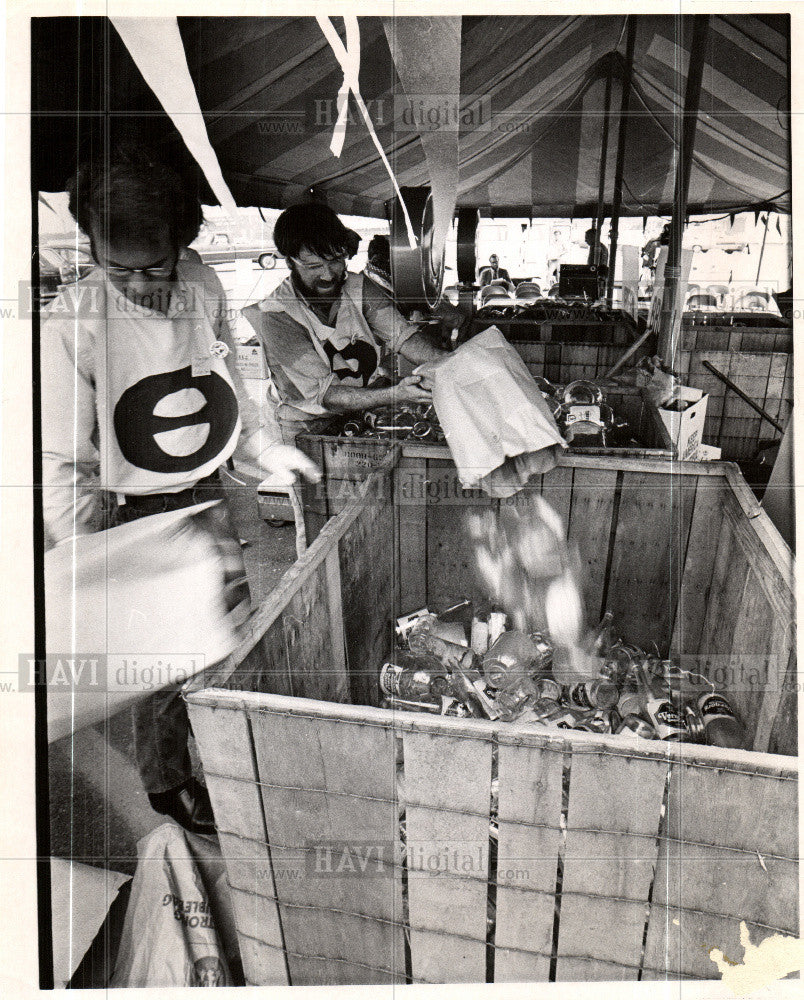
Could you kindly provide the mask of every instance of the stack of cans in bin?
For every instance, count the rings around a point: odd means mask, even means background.
[[[413,439],[431,442],[443,442],[445,438],[432,404],[406,404],[401,406],[384,406],[358,413],[347,414],[334,429],[340,435],[350,437],[377,438],[390,438],[400,440]]]
[[[704,743],[737,748],[745,745],[745,731],[726,699],[704,678],[679,669],[672,662],[611,637],[611,615],[607,613],[588,645],[589,674],[570,683],[561,683],[552,672],[554,646],[547,635],[506,628],[506,615],[500,611],[472,616],[468,637],[466,624],[420,610],[397,621],[398,647],[392,660],[381,667],[379,682],[385,708],[459,717],[473,717],[594,733],[634,735],[646,739]]]

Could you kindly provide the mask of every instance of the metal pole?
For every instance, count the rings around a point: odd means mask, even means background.
[[[604,113],[601,140],[601,147],[598,196],[595,229],[598,235],[602,226],[604,214],[604,204],[610,118],[610,111],[612,84],[612,73],[613,67],[610,58],[606,80],[604,98]]]
[[[677,346],[677,330],[674,330],[673,318],[684,306],[680,301],[679,268],[683,235],[687,211],[687,202],[698,116],[701,86],[709,28],[709,15],[696,15],[692,17],[693,25],[681,131],[678,141],[678,157],[675,183],[673,211],[666,267],[658,346],[658,352],[668,367],[673,368]]]
[[[722,373],[713,365],[705,359],[702,363],[705,368],[713,374],[749,406],[776,429],[781,433],[785,433],[783,425],[772,417],[727,376]],[[725,400],[724,402],[724,414],[725,412]]]
[[[612,304],[619,222],[622,200],[624,161],[630,106],[630,94],[633,71],[633,62],[637,22],[633,15],[627,15],[628,29],[625,59],[626,63],[622,86],[622,91],[618,137],[618,141],[610,231],[609,265],[606,288],[606,301],[609,308]]]
[[[767,235],[771,211],[768,211],[766,215],[766,219],[763,236],[756,277],[755,282],[758,285],[763,258]]]

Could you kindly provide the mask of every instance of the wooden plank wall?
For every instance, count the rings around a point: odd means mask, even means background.
[[[721,447],[724,459],[735,460],[753,457],[759,446],[781,437],[775,429],[702,365],[705,359],[727,376],[775,419],[784,425],[792,413],[793,395],[793,353],[737,353],[699,349],[693,352],[680,351],[677,366],[686,383],[709,394],[703,441]]]
[[[714,947],[736,964],[742,960],[741,922],[745,920],[754,946],[772,934],[799,936],[798,863],[798,775],[785,766],[776,771],[757,764],[758,755],[742,754],[720,768],[716,762],[674,763],[669,784],[667,806],[660,834],[660,846],[646,939],[643,980],[716,979],[719,974],[710,952]]]
[[[564,982],[718,978],[709,951],[715,947],[735,962],[740,956],[740,925],[745,920],[755,944],[772,933],[798,934],[797,765],[791,758],[691,746],[662,747],[632,738],[546,732],[473,720],[441,719],[268,695],[206,690],[190,696],[190,711],[219,824],[249,984],[333,985],[395,983]]]
[[[361,516],[352,522],[340,539],[337,554],[343,624],[352,701],[356,704],[378,705],[378,668],[390,652],[393,621],[398,615],[394,581],[398,571],[394,544],[395,530],[393,478],[389,475],[375,480],[379,488],[366,496]]]
[[[748,731],[753,748],[764,752],[770,748],[789,755],[798,752],[795,702],[795,610],[792,557],[745,485],[735,481],[724,492],[722,521],[707,543],[714,557],[697,651],[702,671],[725,691]],[[687,651],[693,651],[696,631],[685,637]]]
[[[257,709],[249,712],[267,835],[276,874],[276,887],[291,980],[295,985],[330,984],[371,984],[403,982],[405,974],[404,945],[401,923],[400,879],[393,877],[398,827],[394,738],[389,728],[280,712],[267,713]]]

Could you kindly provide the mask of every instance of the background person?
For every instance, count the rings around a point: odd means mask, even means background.
[[[586,231],[584,239],[589,249],[587,259],[587,265],[608,267],[609,253],[608,248],[600,241],[600,237],[595,227],[592,227]]]
[[[499,259],[496,254],[492,254],[489,259],[489,266],[482,269],[479,282],[481,288],[488,286],[493,282],[504,285],[507,291],[512,292],[514,289],[514,285],[507,270],[499,265]]]

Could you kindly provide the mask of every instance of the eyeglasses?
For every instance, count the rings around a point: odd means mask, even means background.
[[[105,265],[104,270],[110,275],[121,278],[129,278],[135,275],[142,275],[150,279],[166,279],[171,277],[174,271],[174,266],[169,266],[137,269],[133,268],[127,268],[115,265]]]
[[[348,257],[344,254],[336,257],[325,259],[320,262],[313,263],[309,263],[302,261],[297,258],[289,258],[296,264],[311,275],[323,274],[325,270],[334,265],[344,266]]]

